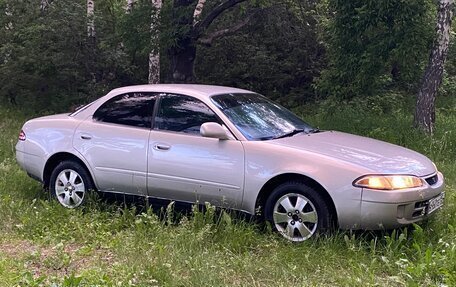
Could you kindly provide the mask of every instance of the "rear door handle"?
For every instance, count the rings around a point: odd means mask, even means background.
[[[80,135],[80,138],[84,140],[88,140],[92,139],[92,136],[88,134],[83,133],[83,134]]]
[[[155,144],[154,147],[155,150],[163,151],[168,150],[171,148],[169,145],[163,144]]]

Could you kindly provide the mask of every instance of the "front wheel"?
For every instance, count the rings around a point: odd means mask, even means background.
[[[86,200],[88,191],[94,189],[89,173],[79,163],[71,161],[63,161],[55,167],[51,175],[50,182],[50,191],[52,196],[56,198],[63,207],[72,209],[81,206]]]
[[[319,195],[317,191],[301,182],[286,182],[275,188],[267,200],[265,207],[265,211],[266,219],[272,224],[273,228],[281,234],[285,238],[294,242],[301,242],[306,240],[321,232],[328,230],[330,226],[330,211],[324,199]]]

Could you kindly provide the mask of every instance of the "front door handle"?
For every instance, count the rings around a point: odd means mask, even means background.
[[[92,139],[92,136],[88,134],[84,133],[83,132],[80,136],[80,138],[84,140],[88,140]]]
[[[163,151],[168,150],[171,148],[169,145],[163,144],[155,144],[154,147],[155,150]]]

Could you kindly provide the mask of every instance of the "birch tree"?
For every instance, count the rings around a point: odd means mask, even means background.
[[[14,27],[12,22],[13,14],[9,6],[6,2],[4,16],[5,22],[1,21],[4,26],[0,28],[4,31],[0,31],[5,33],[0,33],[2,40],[10,39],[10,38],[14,32],[13,29]],[[2,65],[7,65],[10,61],[12,50],[11,48],[7,48],[4,50],[0,48],[0,69]],[[5,90],[7,90],[6,94],[8,99],[9,99],[10,103],[16,106],[17,105],[16,98],[16,94],[12,92],[8,84],[3,84],[1,89],[7,87]],[[8,41],[0,41],[0,46],[3,46]]]
[[[153,47],[149,55],[149,69],[148,84],[158,84],[160,81],[160,57],[159,34],[160,13],[162,6],[162,0],[152,0],[152,4],[153,10],[151,16],[151,40]]]
[[[204,6],[206,2],[206,0],[199,0],[195,8],[193,15],[193,26],[194,26],[199,22]]]
[[[133,9],[134,1],[135,0],[127,0],[126,8],[126,12],[127,14],[131,13],[132,9]]]
[[[422,130],[428,134],[433,134],[435,127],[435,102],[438,89],[442,81],[445,61],[448,52],[450,35],[451,24],[453,13],[454,0],[440,0],[438,4],[438,10],[436,30],[437,36],[432,48],[427,66],[425,70],[421,85],[417,96],[414,122],[414,126]]]
[[[40,8],[41,12],[44,12],[49,5],[51,1],[49,0],[41,0],[40,3]]]
[[[87,0],[87,29],[88,37],[90,38],[94,38],[96,33],[95,32],[95,23],[94,14],[95,4],[94,0]]]

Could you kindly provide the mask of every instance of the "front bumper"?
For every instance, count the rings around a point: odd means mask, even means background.
[[[431,205],[441,198],[444,188],[444,179],[442,174],[439,172],[435,174],[423,177],[425,183],[423,187],[417,188],[394,191],[381,191],[377,190],[363,189],[362,193],[361,208],[361,224],[360,228],[373,230],[382,229],[392,229],[418,222],[434,214],[436,210]]]

